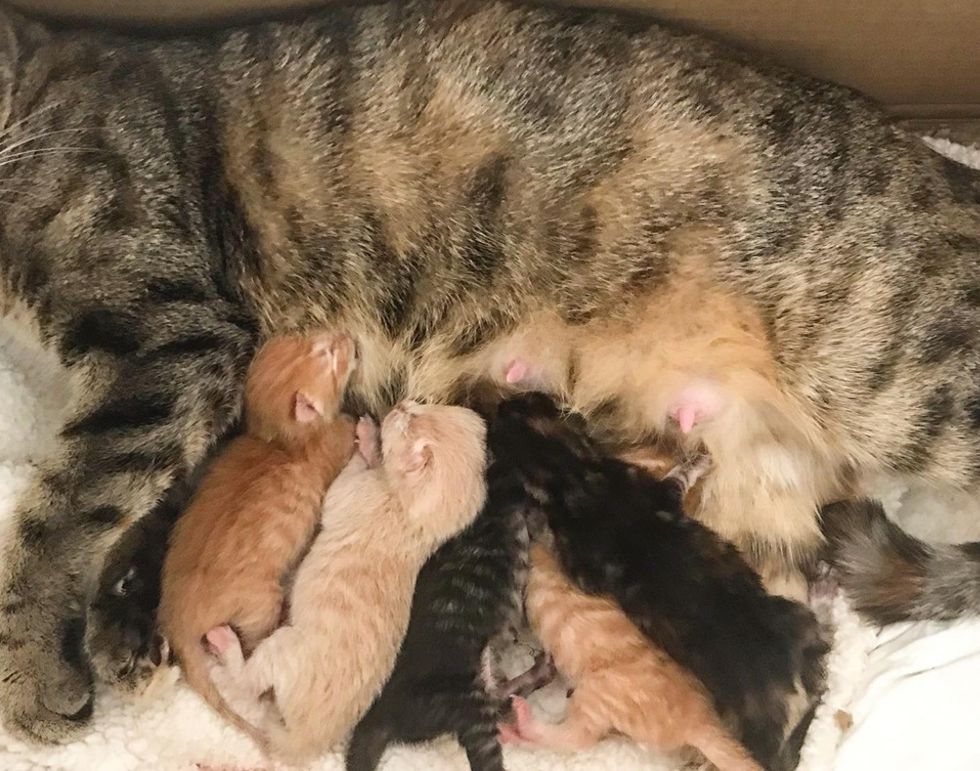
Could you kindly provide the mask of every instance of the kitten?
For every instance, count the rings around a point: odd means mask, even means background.
[[[210,450],[207,456],[190,475],[176,483],[151,513],[131,526],[111,551],[101,575],[98,590],[88,608],[85,641],[85,648],[95,676],[101,682],[134,691],[140,689],[159,665],[168,659],[169,647],[160,634],[157,618],[161,591],[161,576],[168,541],[177,518],[186,509],[210,463],[223,452],[229,441],[241,432],[236,426]]]
[[[376,698],[391,673],[408,624],[414,587],[422,565],[442,543],[473,522],[485,500],[485,423],[476,413],[460,407],[424,406],[405,401],[386,416],[381,429],[381,457],[377,458],[377,437],[372,423],[364,418],[358,427],[359,451],[330,488],[323,505],[322,528],[296,574],[287,624],[273,633],[244,662],[238,638],[226,625],[208,634],[223,666],[212,667],[215,683],[232,706],[249,722],[263,747],[292,760],[306,759],[344,738]]]
[[[837,502],[822,509],[823,529],[828,541],[829,558],[834,567],[834,576],[859,612],[881,625],[911,620],[952,620],[965,615],[974,616],[980,613],[980,543],[942,544],[926,543],[907,533],[889,519],[880,503],[869,500]]]
[[[658,480],[633,465],[604,455],[572,416],[563,419],[552,401],[539,393],[503,402],[489,432],[493,455],[512,463],[525,480],[535,530],[546,524],[554,535],[555,550],[561,566],[580,587],[589,593],[612,596],[622,607],[628,618],[658,647],[695,675],[706,686],[722,719],[736,727],[735,734],[762,766],[771,769],[792,769],[824,684],[823,662],[828,647],[811,612],[799,603],[766,594],[759,578],[732,547],[702,525],[682,514],[683,480]]]
[[[283,583],[299,561],[313,535],[326,488],[351,457],[354,447],[354,422],[338,412],[345,387],[356,362],[354,344],[347,335],[324,334],[305,337],[290,336],[271,339],[257,353],[246,380],[244,435],[232,441],[208,470],[188,508],[175,525],[162,573],[160,624],[188,682],[214,709],[241,725],[225,707],[208,676],[204,638],[209,630],[224,623],[234,626],[249,651],[280,624],[285,594]]]
[[[137,690],[157,666],[167,660],[169,648],[159,633],[157,615],[160,597],[160,578],[169,534],[177,517],[187,504],[193,491],[183,484],[176,484],[152,512],[132,526],[113,549],[101,576],[98,590],[87,611],[85,647],[96,680],[111,685],[121,685],[128,690]]]
[[[492,668],[494,646],[512,626],[521,621],[523,589],[526,579],[528,538],[522,503],[513,494],[513,477],[497,463],[491,463],[487,472],[488,499],[482,511],[469,527],[440,547],[425,564],[417,579],[408,629],[387,684],[353,732],[346,756],[347,771],[374,771],[389,742],[423,742],[447,733],[454,735],[465,750],[473,771],[502,771],[503,761],[497,734],[497,716],[505,700]]]
[[[574,686],[565,720],[559,725],[543,725],[532,718],[528,703],[518,696],[513,701],[517,725],[505,733],[508,738],[566,750],[585,750],[612,732],[623,734],[651,750],[671,752],[689,746],[696,748],[721,771],[759,771],[763,769],[724,727],[703,685],[643,636],[612,599],[583,593],[563,574],[554,556],[540,542],[531,547],[531,566],[526,603],[528,621],[560,672],[570,678]]]

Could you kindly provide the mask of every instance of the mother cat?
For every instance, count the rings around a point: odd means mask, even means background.
[[[682,408],[698,419],[685,441],[703,441],[718,461],[703,495],[702,518],[745,548],[774,585],[818,542],[815,508],[845,480],[885,468],[968,486],[980,479],[980,277],[980,179],[888,124],[872,104],[844,89],[796,76],[634,17],[528,8],[497,1],[418,0],[329,10],[299,20],[173,40],[127,39],[90,32],[49,31],[7,11],[0,25],[0,304],[60,352],[76,390],[61,449],[23,504],[7,541],[0,607],[0,705],[8,728],[39,741],[73,737],[92,713],[91,681],[79,650],[84,608],[108,548],[124,526],[141,516],[237,417],[242,376],[258,338],[287,328],[329,323],[352,329],[365,363],[352,388],[364,406],[380,409],[402,396],[451,400],[482,375],[499,379],[510,351],[525,347],[566,402],[590,413],[607,434],[626,444],[673,425]]]

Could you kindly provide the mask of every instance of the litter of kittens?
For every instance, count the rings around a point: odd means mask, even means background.
[[[126,710],[127,719],[139,722],[152,720],[155,714],[159,720],[162,710],[169,720],[187,710],[200,713],[193,705],[197,698],[187,694],[184,684],[172,685],[176,670],[170,669],[160,671],[146,695],[126,697],[123,702],[118,695],[107,696],[107,700],[119,704],[115,709]],[[566,697],[563,684],[560,679],[531,698],[544,720],[554,719]],[[647,762],[652,758],[646,752],[621,740],[604,741],[597,749],[582,754],[581,762],[605,754],[634,756]],[[501,677],[517,674],[529,663],[533,663],[531,650],[526,645],[501,651],[503,661],[500,669]],[[144,768],[152,755],[153,742],[134,741],[125,755],[120,756],[120,768]],[[238,756],[245,765],[258,759],[253,748],[249,748],[239,737],[232,741],[222,741],[211,747],[220,747],[222,755],[236,745],[244,752]],[[508,767],[521,768],[520,761],[513,763],[512,758],[526,758],[533,768],[542,751],[507,747]],[[208,724],[220,735],[228,737],[230,730],[209,714],[199,714],[194,725],[206,735]],[[181,749],[169,746],[164,752],[161,746],[161,758],[172,757],[176,751],[185,758],[172,767],[194,763],[207,764],[199,754],[197,758]],[[390,753],[392,757],[403,757],[410,749],[394,747]],[[207,762],[219,767],[230,759],[227,755]],[[439,751],[447,742],[441,741],[422,756]],[[661,761],[665,769],[672,766],[669,754]],[[164,673],[169,671],[171,684],[161,684]],[[179,721],[174,720],[175,730],[179,730]],[[450,751],[445,757],[452,758],[456,754]],[[323,767],[329,767],[330,760],[326,760]]]

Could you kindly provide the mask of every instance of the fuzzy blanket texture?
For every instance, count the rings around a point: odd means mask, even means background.
[[[829,664],[829,688],[804,746],[800,771],[920,771],[927,768],[954,771],[980,768],[980,747],[973,735],[975,717],[980,711],[980,620],[946,624],[905,624],[878,631],[863,624],[840,597],[832,609],[837,628]],[[73,744],[57,747],[31,747],[0,733],[0,768],[10,771],[53,769],[68,771],[185,771],[191,769],[238,771],[270,768],[246,738],[221,722],[171,671],[140,697],[100,692],[94,725],[86,736]],[[60,427],[67,397],[55,358],[35,345],[15,323],[0,322],[0,538],[8,537],[17,499]],[[875,490],[898,521],[921,537],[951,541],[980,539],[980,503],[949,491],[909,489],[892,480],[882,480]],[[591,751],[572,756],[515,747],[506,747],[506,766],[512,771],[563,769],[668,771],[681,765],[677,758],[654,756],[622,739],[607,739]],[[448,738],[421,748],[392,747],[381,768],[385,771],[456,771],[467,768],[464,753]],[[545,719],[558,720],[563,709],[564,689],[557,683],[531,700]],[[927,139],[936,150],[980,169],[980,149]],[[312,766],[315,771],[339,771],[344,766],[335,752]],[[514,650],[510,663],[516,671],[530,661],[525,651]]]

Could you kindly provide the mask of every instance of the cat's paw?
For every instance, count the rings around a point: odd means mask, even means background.
[[[239,637],[229,625],[223,625],[211,629],[205,636],[209,651],[217,660],[219,666],[226,668],[235,675],[244,667],[244,655]]]
[[[152,629],[149,633],[136,632],[131,628],[112,631],[120,637],[117,645],[104,647],[88,644],[91,668],[95,679],[108,685],[120,688],[126,691],[139,691],[155,676],[160,667],[168,663],[169,655],[169,646],[159,633]]]
[[[512,696],[510,702],[514,722],[498,724],[498,737],[502,743],[529,743],[534,740],[536,731],[536,723],[529,703],[522,696]]]
[[[356,428],[356,434],[358,451],[364,459],[369,467],[377,466],[380,462],[381,457],[380,450],[380,435],[377,423],[368,416],[362,416],[358,422]]]
[[[94,693],[91,674],[82,651],[84,627],[78,582],[51,564],[29,568],[22,563],[0,595],[0,709],[5,727],[14,735],[32,742],[59,743],[75,739],[85,728],[93,715]]]
[[[500,723],[498,726],[498,738],[501,744],[517,744],[523,742],[522,738],[513,725],[505,723]]]

